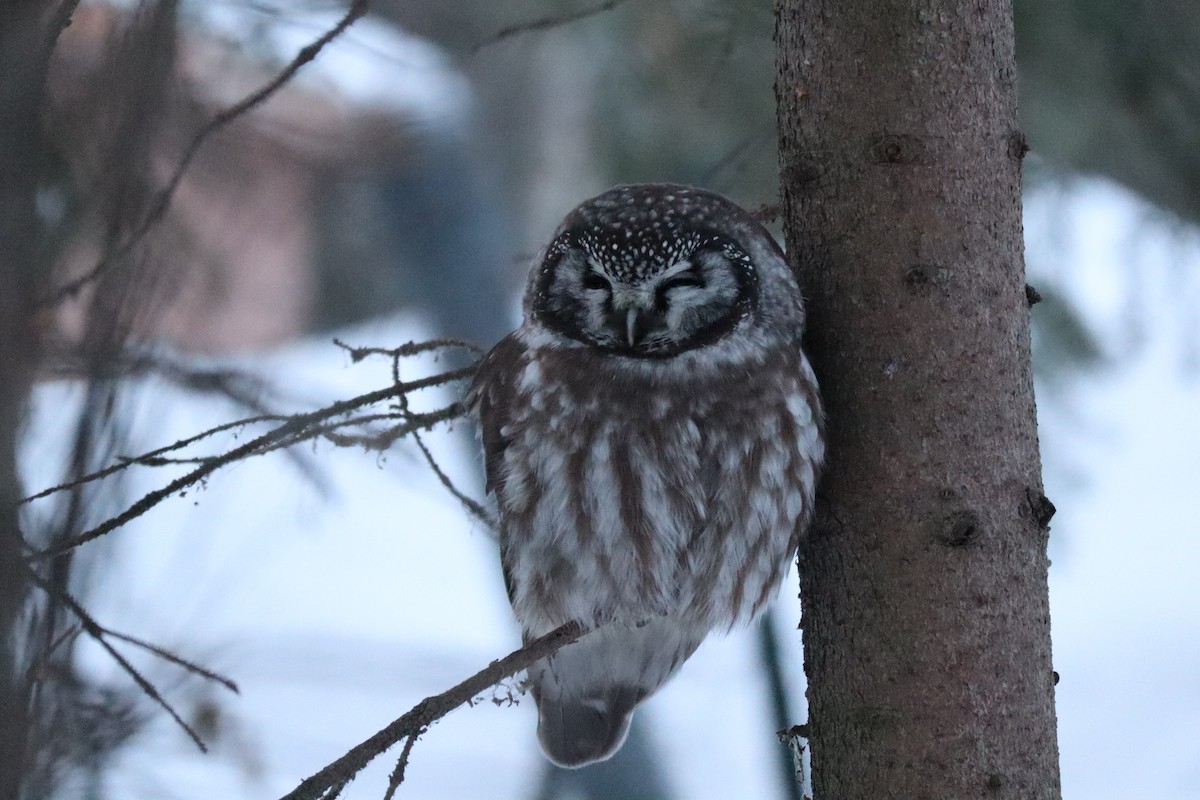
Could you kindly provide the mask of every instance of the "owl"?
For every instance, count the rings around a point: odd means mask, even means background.
[[[568,215],[535,263],[528,280],[522,325],[485,355],[468,394],[482,437],[488,489],[498,508],[500,553],[508,595],[527,642],[575,619],[592,632],[531,667],[528,681],[539,712],[538,737],[549,760],[576,768],[611,756],[625,740],[635,706],[661,686],[713,630],[726,630],[750,620],[775,593],[811,518],[815,485],[823,457],[822,414],[816,381],[800,345],[805,312],[798,285],[774,239],[744,210],[716,193],[680,185],[648,184],[616,187],[581,204]]]

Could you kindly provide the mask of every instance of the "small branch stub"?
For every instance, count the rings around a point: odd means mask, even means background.
[[[402,779],[412,742],[438,720],[506,677],[526,668],[585,635],[588,631],[576,621],[560,627],[502,658],[445,692],[427,698],[374,735],[349,750],[342,756],[300,783],[296,789],[284,796],[281,800],[320,800],[334,796],[371,761],[404,740],[405,746],[389,783],[389,791],[393,793]]]
[[[1025,136],[1019,131],[1015,131],[1008,137],[1008,153],[1011,158],[1018,160],[1022,160],[1030,149]]]
[[[1025,293],[1028,306],[1032,308],[1035,305],[1044,299],[1041,293],[1036,288],[1029,284],[1025,284]]]
[[[813,796],[811,764],[811,754],[808,741],[808,724],[800,724],[776,732],[777,737],[791,752],[794,763],[794,775],[801,797],[805,800],[810,800]]]
[[[1026,497],[1033,517],[1041,529],[1048,530],[1049,524],[1056,512],[1056,507],[1048,497],[1040,492],[1031,488],[1026,490]]]

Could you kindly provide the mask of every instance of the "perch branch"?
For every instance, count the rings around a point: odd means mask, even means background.
[[[319,800],[333,796],[330,792],[339,791],[371,761],[401,741],[415,739],[432,724],[504,678],[510,676],[582,637],[587,632],[578,622],[571,622],[541,637],[503,658],[492,662],[489,666],[445,692],[426,698],[409,711],[301,783],[296,789],[284,796],[281,800]],[[403,768],[399,762],[392,779],[398,785],[403,776]]]

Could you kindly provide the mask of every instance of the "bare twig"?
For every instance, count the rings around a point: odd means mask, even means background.
[[[74,480],[53,486],[22,499],[18,504],[24,504],[107,477],[134,465],[145,465],[156,466],[156,460],[167,453],[179,450],[190,445],[223,432],[263,422],[278,422],[288,419],[287,415],[268,414],[252,417],[225,423],[174,443],[136,457],[123,458],[117,463]]]
[[[74,640],[83,630],[81,626],[76,623],[65,628],[60,634],[53,638],[40,655],[29,665],[26,678],[30,686],[41,683],[51,671],[51,659],[60,648]]]
[[[61,587],[49,583],[32,571],[32,581],[55,597],[73,612],[79,622],[79,626],[70,628],[59,637],[48,651],[47,656],[65,640],[76,634],[81,629],[95,638],[111,637],[135,646],[202,678],[220,684],[236,694],[241,692],[236,683],[230,679],[163,648],[127,634],[109,628],[101,624],[67,591]]]
[[[444,487],[454,496],[471,515],[475,517],[492,531],[497,530],[498,526],[497,522],[481,503],[462,492],[442,469],[421,437],[414,431],[412,438],[422,453],[426,461]]]
[[[262,377],[246,371],[225,366],[213,367],[195,364],[189,359],[180,359],[154,348],[137,347],[132,353],[127,350],[105,356],[98,364],[95,357],[78,348],[56,349],[51,365],[44,369],[57,375],[81,378],[89,381],[114,380],[151,373],[187,390],[219,395],[258,415],[253,421],[280,421],[287,416],[275,413],[262,398],[273,392],[273,387]],[[302,453],[291,450],[288,454],[303,475],[319,489],[324,483],[320,474]],[[167,460],[146,454],[147,458],[138,458],[137,463],[149,466],[164,466]],[[170,449],[181,449],[186,443],[177,443]],[[65,488],[73,488],[76,483],[67,483]],[[74,480],[86,482],[83,476]],[[89,476],[90,481],[100,476]]]
[[[109,653],[149,698],[164,708],[202,750],[205,744],[162,695],[108,640],[118,640],[140,648],[188,671],[238,691],[233,682],[170,651],[137,638],[109,630],[97,623],[67,591],[37,576],[33,562],[62,554],[118,528],[174,494],[201,483],[222,466],[320,437],[342,446],[356,444],[382,450],[404,437],[411,435],[439,479],[473,514],[490,523],[484,507],[459,491],[438,464],[418,433],[465,414],[463,403],[456,401],[430,412],[413,412],[410,407],[409,393],[470,378],[475,372],[475,365],[407,382],[400,379],[400,358],[450,347],[477,348],[458,340],[436,340],[428,342],[411,342],[396,348],[354,348],[338,342],[356,361],[375,354],[391,358],[393,385],[310,412],[290,415],[265,414],[224,424],[136,457],[121,458],[117,464],[31,496],[23,502],[98,480],[135,465],[156,466],[185,463],[195,465],[188,473],[147,494],[119,514],[86,531],[39,552],[26,544],[26,556],[34,582],[76,616],[83,630]],[[404,749],[389,781],[389,797],[402,782],[409,755],[419,735],[434,721],[489,686],[583,634],[577,626],[567,626],[500,661],[446,693],[428,699],[404,717],[314,777],[323,780],[315,794],[299,795],[329,799],[336,798],[361,767],[353,764],[373,747],[382,748],[366,757],[367,761],[404,738]],[[271,429],[223,453],[195,457],[180,452],[222,431],[235,431],[253,424],[271,424]],[[399,724],[399,738],[386,743],[380,737]],[[368,407],[395,400],[386,412]],[[224,373],[216,370],[217,381],[224,381]]]
[[[485,351],[477,344],[465,339],[450,337],[445,337],[418,342],[411,341],[394,348],[352,346],[335,337],[332,341],[335,345],[348,353],[355,363],[373,355],[380,355],[395,359],[415,356],[427,352],[446,349],[464,349],[477,356],[482,356]]]
[[[254,410],[260,410],[257,398],[269,388],[265,381],[252,373],[226,367],[207,368],[150,348],[140,347],[106,354],[100,359],[83,348],[56,348],[49,353],[42,371],[56,377],[92,380],[113,380],[134,376],[153,374],[185,388],[203,392],[223,395]]]
[[[502,679],[530,666],[583,636],[587,632],[578,622],[570,622],[503,658],[492,662],[488,667],[443,693],[429,697],[371,737],[351,749],[344,755],[302,782],[296,789],[284,796],[283,800],[318,800],[329,797],[329,792],[335,788],[339,791],[371,761],[405,738],[413,739],[432,724]]]
[[[51,306],[77,294],[83,287],[94,281],[114,263],[127,256],[164,217],[181,182],[196,155],[209,138],[234,120],[261,104],[287,84],[302,67],[314,60],[321,50],[366,13],[369,7],[369,0],[355,0],[338,23],[299,51],[290,63],[267,83],[238,102],[218,112],[194,135],[176,165],[164,188],[159,192],[146,216],[123,243],[110,247],[96,265],[86,273],[60,286],[37,304],[41,307]]]
[[[395,793],[399,786],[403,782],[409,757],[419,734],[410,734],[406,739],[400,755],[393,771],[389,777],[389,783],[383,800],[393,800]],[[421,734],[426,730],[422,729]]]
[[[236,685],[231,681],[168,652],[127,636],[115,634],[98,623],[73,596],[64,589],[44,579],[33,569],[27,567],[27,573],[33,583],[70,609],[85,632],[102,647],[138,686],[142,691],[162,708],[189,737],[201,752],[208,752],[207,746],[199,735],[182,717],[151,682],[122,654],[106,638],[110,635],[149,650],[156,655],[210,680],[214,680],[236,691]]]
[[[289,447],[307,440],[322,438],[339,447],[361,447],[367,450],[382,452],[388,449],[397,441],[416,432],[430,430],[437,424],[461,417],[465,413],[462,405],[456,402],[436,411],[423,414],[414,413],[408,414],[393,413],[376,415],[365,415],[327,423],[302,431],[291,438],[278,441],[257,451],[254,456]],[[341,429],[361,425],[375,418],[382,419],[403,419],[404,423],[381,429],[371,429],[357,433],[339,433]]]
[[[136,457],[122,459],[117,463],[48,488],[18,501],[22,504],[84,485],[120,472],[131,465],[164,466],[173,463],[201,463],[207,458],[165,458],[166,454],[178,451],[219,433],[263,422],[283,422],[289,415],[272,412],[260,397],[271,389],[259,376],[227,367],[208,368],[172,358],[169,354],[142,350],[132,353],[123,352],[105,360],[104,365],[97,365],[78,349],[55,350],[52,363],[46,370],[53,374],[94,380],[115,380],[131,376],[152,373],[186,389],[220,395],[257,414],[212,428],[199,434]],[[316,485],[321,483],[320,477],[300,454],[292,453],[292,457],[305,476]]]
[[[218,683],[236,694],[240,693],[239,688],[235,682],[213,671],[163,648],[135,637],[107,628],[101,628],[104,634],[142,649],[166,661],[182,668],[189,672],[213,682]]]
[[[491,530],[496,530],[497,524],[481,503],[475,500],[461,491],[441,467],[418,432],[413,430],[411,437],[421,452],[431,469],[442,484],[460,503],[467,511],[481,521]],[[393,380],[397,383],[401,383],[400,372],[400,356],[394,356],[392,362]],[[410,414],[408,398],[406,394],[398,399],[399,407],[402,414],[406,415]]]
[[[308,438],[325,422],[365,406],[402,396],[407,393],[464,379],[474,374],[472,366],[405,383],[400,383],[346,400],[336,402],[316,411],[292,415],[274,429],[199,466],[164,486],[146,494],[123,512],[86,531],[39,552],[36,557],[45,558],[56,556],[102,536],[133,520],[176,493],[202,482],[219,468],[263,451],[274,449],[282,442],[293,442]]]
[[[533,32],[546,30],[583,20],[611,10],[623,4],[627,0],[606,0],[597,5],[560,15],[548,16],[534,20],[505,27],[473,46],[470,52],[474,55],[491,46],[517,36]]]

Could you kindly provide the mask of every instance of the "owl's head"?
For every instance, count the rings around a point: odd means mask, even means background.
[[[715,342],[732,333],[741,321],[754,314],[760,297],[760,273],[754,255],[761,250],[783,265],[782,256],[767,232],[742,209],[720,196],[704,190],[669,184],[647,184],[617,187],[581,204],[567,216],[532,275],[526,312],[551,331],[606,352],[637,358],[664,358]]]

